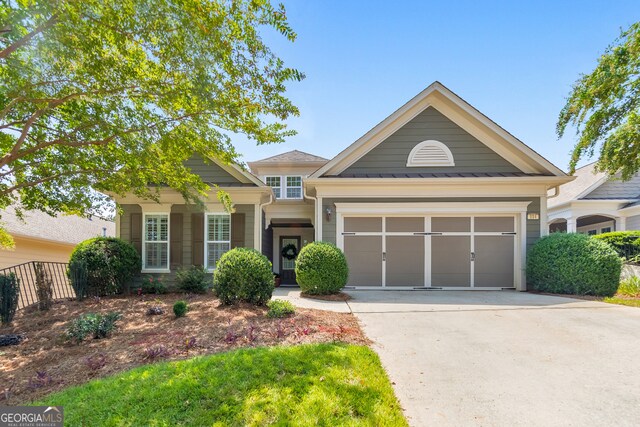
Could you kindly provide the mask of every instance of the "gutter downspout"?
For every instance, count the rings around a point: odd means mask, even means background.
[[[303,196],[305,199],[309,199],[314,201],[314,231],[315,235],[314,236],[314,240],[321,240],[317,234],[318,226],[317,222],[318,220],[318,209],[321,209],[321,207],[318,207],[318,202],[317,197],[313,197],[308,195],[307,192],[307,187],[305,184],[303,187]]]
[[[557,197],[560,193],[559,187],[561,187],[558,185],[554,187],[552,187],[552,190],[555,190],[555,193],[551,196],[547,196],[547,199],[553,198]]]
[[[269,205],[273,203],[273,190],[270,190],[269,195],[269,201],[258,205],[259,221],[260,225],[262,222],[263,208],[267,205]],[[259,238],[259,243],[260,251],[262,254],[263,244],[263,228],[261,225],[260,229]],[[266,222],[265,220],[264,229],[268,228],[266,226]]]

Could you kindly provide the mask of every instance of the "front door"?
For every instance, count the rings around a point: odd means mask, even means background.
[[[299,236],[282,236],[280,239],[280,269],[281,283],[293,285],[296,284],[295,269],[295,260],[300,249],[300,244],[301,240]],[[296,250],[293,252],[287,249],[292,247]],[[294,252],[296,256],[292,258]]]

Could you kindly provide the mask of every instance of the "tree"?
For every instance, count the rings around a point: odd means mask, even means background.
[[[287,83],[305,78],[299,71],[287,67],[263,41],[262,31],[276,31],[292,42],[297,37],[288,23],[283,6],[273,7],[268,0],[0,0],[0,210],[14,203],[21,209],[38,209],[54,215],[58,212],[85,214],[108,201],[99,191],[121,194],[131,192],[144,198],[157,199],[157,184],[164,184],[180,192],[188,202],[198,202],[209,187],[181,163],[195,154],[232,163],[237,157],[230,136],[241,133],[260,144],[280,142],[294,133],[286,127],[285,120],[299,111],[284,95]],[[8,236],[0,224],[0,244]]]
[[[568,125],[575,126],[578,140],[573,150],[570,164],[571,174],[575,171],[576,164],[584,156],[592,157],[596,149],[600,149],[596,169],[612,175],[621,174],[622,179],[626,180],[632,177],[640,168],[640,22],[634,24],[622,34],[605,52],[599,59],[596,68],[589,74],[581,76],[574,85],[565,105],[560,113],[557,125],[557,135],[562,138]]]

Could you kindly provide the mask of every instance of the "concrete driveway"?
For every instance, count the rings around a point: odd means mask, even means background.
[[[422,426],[634,426],[640,425],[640,309],[572,299],[513,292],[377,291],[349,291],[353,298],[348,305],[360,320],[367,335],[373,340],[411,425]]]

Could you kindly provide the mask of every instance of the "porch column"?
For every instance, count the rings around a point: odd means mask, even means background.
[[[567,218],[567,233],[575,233],[577,230],[577,222],[576,218],[570,217],[571,218]]]
[[[626,217],[615,217],[614,220],[614,231],[626,231]]]

